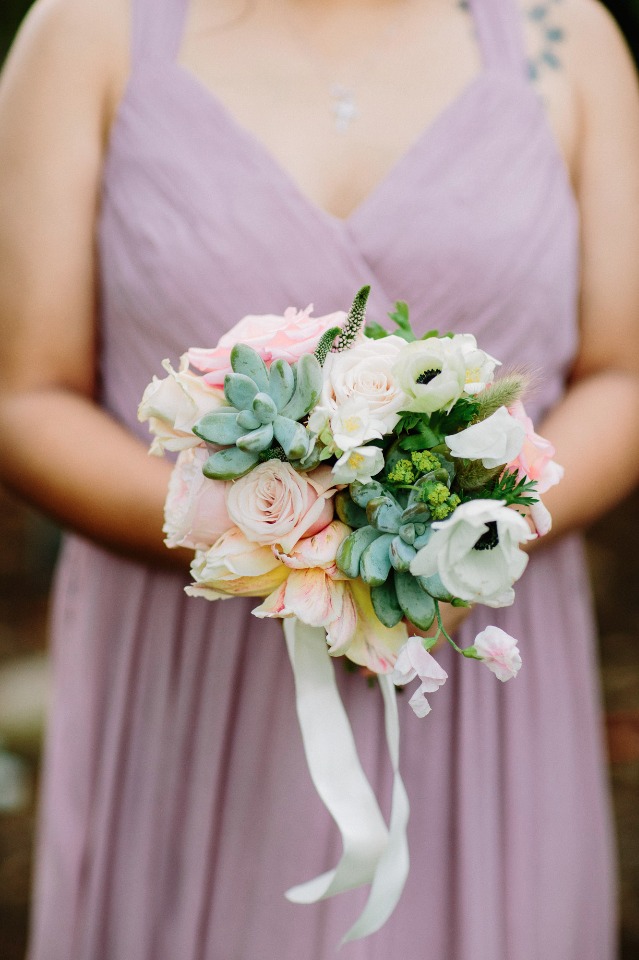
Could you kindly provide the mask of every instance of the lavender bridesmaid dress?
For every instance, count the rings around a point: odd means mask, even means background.
[[[561,398],[577,341],[578,217],[569,181],[536,92],[528,85],[515,0],[473,0],[472,7],[484,68],[349,218],[340,221],[310,203],[268,153],[176,59],[187,0],[133,0],[133,67],[106,158],[100,226],[102,402],[112,416],[146,441],[146,428],[136,423],[136,405],[151,374],[190,345],[210,345],[244,313],[276,312],[313,301],[318,314],[346,307],[360,284],[372,283],[370,315],[382,321],[396,298],[406,299],[422,328],[474,332],[485,349],[509,363],[538,370],[540,384],[528,407],[537,420]],[[314,794],[306,768],[295,714],[292,681],[280,625],[251,618],[252,601],[209,602],[184,596],[182,577],[118,558],[77,537],[68,537],[58,573],[53,623],[55,697],[46,753],[31,960],[330,960],[363,901],[361,890],[315,906],[295,906],[283,899],[285,889],[332,866],[338,856],[336,830]],[[504,686],[478,664],[439,654],[450,680],[434,698],[429,719],[419,721],[401,700],[403,772],[412,804],[410,877],[396,913],[381,931],[340,951],[346,960],[613,960],[613,873],[589,594],[579,538],[571,537],[533,556],[511,609],[475,612],[463,632],[464,645],[490,620],[519,638],[525,664],[517,680]],[[384,747],[381,696],[336,665],[367,773],[387,806],[392,776]]]

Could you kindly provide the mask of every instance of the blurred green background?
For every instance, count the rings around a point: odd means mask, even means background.
[[[48,686],[46,627],[49,588],[58,535],[54,527],[0,489],[0,960],[24,960],[29,907],[33,841],[43,718]],[[639,960],[639,657],[639,555],[634,546],[639,537],[639,493],[635,495],[589,532],[588,544],[600,629],[603,685],[606,705],[611,784],[615,809],[621,872],[621,960]],[[623,29],[635,57],[639,61],[639,0],[612,0],[607,4]],[[3,0],[0,9],[0,63],[19,23],[31,3],[27,0]]]

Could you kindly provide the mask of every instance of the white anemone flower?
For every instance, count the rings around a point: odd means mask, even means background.
[[[393,372],[401,387],[410,399],[406,409],[429,413],[444,409],[449,410],[463,394],[475,395],[492,381],[495,367],[499,362],[478,348],[474,336],[466,334],[440,338],[433,337],[408,343],[402,350],[393,367]]]
[[[522,576],[529,558],[520,548],[519,544],[535,537],[523,517],[500,501],[478,499],[461,504],[447,519],[432,525],[435,532],[426,546],[421,549],[411,563],[411,574],[429,577],[437,572],[446,588],[456,597],[471,602],[480,602],[493,608],[511,605],[515,597],[512,585]]]

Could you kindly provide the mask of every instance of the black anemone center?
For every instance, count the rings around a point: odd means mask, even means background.
[[[416,382],[419,384],[425,385],[429,383],[437,376],[442,372],[438,369],[431,369],[426,371],[425,371],[417,378]]]
[[[480,550],[489,550],[494,548],[499,542],[498,530],[496,521],[489,521],[487,524],[488,530],[475,542],[473,549]]]

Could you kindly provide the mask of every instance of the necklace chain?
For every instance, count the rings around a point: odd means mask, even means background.
[[[329,80],[329,72],[335,74],[326,61],[317,50],[310,50],[310,58],[317,72],[324,76],[330,98],[330,111],[333,117],[335,129],[340,133],[345,134],[350,130],[351,126],[361,115],[356,96],[356,87],[363,77],[367,75],[382,49],[389,46],[407,12],[412,6],[413,0],[397,0],[397,10],[376,41],[366,49],[362,55],[348,63],[349,73],[353,79],[346,83],[337,81],[334,76]],[[309,54],[309,45],[292,25],[289,20],[290,30],[299,45],[303,42],[305,51]]]

